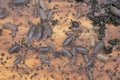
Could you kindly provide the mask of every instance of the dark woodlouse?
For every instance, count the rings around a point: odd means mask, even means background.
[[[3,19],[8,15],[5,9],[0,8],[0,19]]]
[[[12,54],[13,53],[17,53],[20,49],[20,45],[18,44],[13,45],[9,50],[9,53]]]
[[[37,58],[44,59],[49,58],[44,54],[39,54],[37,57]]]
[[[27,4],[29,1],[30,0],[12,0],[12,4],[15,5]]]
[[[77,13],[76,17],[78,20],[81,16],[81,10],[79,9]]]
[[[47,16],[48,20],[50,20],[53,14],[53,11],[51,10],[49,10],[48,14],[48,18]]]
[[[93,52],[93,54],[95,54],[102,50],[104,47],[104,41],[102,40],[98,42],[95,46]]]
[[[77,46],[76,48],[78,52],[83,53],[81,54],[86,55],[89,51],[85,48],[81,46]]]
[[[86,65],[86,68],[93,67],[94,65],[94,59],[92,59],[88,61]]]
[[[116,8],[118,7],[112,6],[111,7],[111,12],[116,16],[120,17],[120,9]]]
[[[45,32],[46,37],[45,35],[46,39],[47,38],[52,36],[53,32],[53,31],[49,23],[48,22],[48,21],[44,22],[43,21],[43,25]]]
[[[44,10],[40,8],[39,13],[40,11],[40,16],[42,20],[43,21],[47,20],[47,16]]]
[[[36,40],[39,41],[40,41],[41,38],[42,40],[43,34],[43,26],[42,28],[41,24],[37,24],[39,25],[36,25],[35,34]]]
[[[22,61],[23,57],[22,56],[18,56],[20,57],[17,57],[13,63],[15,65],[17,65]]]
[[[49,64],[50,64],[50,60],[46,59],[41,59],[42,63]]]
[[[41,55],[38,55],[37,59],[38,58],[43,62],[41,63],[50,64],[50,60],[47,58],[49,57],[43,54],[39,54]]]
[[[54,44],[50,43],[47,43],[47,46],[51,48],[53,55],[56,51],[56,48]]]
[[[95,59],[95,55],[104,48],[104,41],[102,40],[98,42],[95,46],[92,54],[90,55],[89,60],[89,62],[85,65],[88,67],[93,67]]]
[[[43,47],[38,47],[38,51],[44,52],[48,52],[51,51],[51,48],[46,46],[41,46]]]
[[[76,36],[78,34],[72,31],[67,31],[64,33],[68,36]]]
[[[66,46],[67,46],[73,42],[73,36],[68,36],[70,37],[67,37],[63,43],[64,48]]]
[[[60,58],[61,56],[61,52],[59,51],[55,51],[53,55],[55,58]]]
[[[35,32],[35,28],[36,28],[34,25],[32,28],[31,26],[27,34],[28,41],[29,39],[30,41],[33,37]]]
[[[93,75],[91,71],[87,68],[86,69],[89,79],[87,80],[94,80],[93,77]]]
[[[34,7],[33,14],[34,17],[37,18],[38,18],[39,14],[39,8],[38,7]]]
[[[90,60],[89,59],[88,55],[83,55],[83,57],[86,63]]]
[[[73,55],[70,61],[70,64],[75,64],[77,57],[75,54],[74,57]]]
[[[47,7],[45,3],[44,4],[44,0],[39,0],[40,2],[40,6],[45,12],[47,9]]]
[[[65,48],[63,48],[62,51],[67,57],[71,58],[72,56],[71,52],[67,49]]]
[[[15,37],[18,30],[16,25],[9,23],[7,23],[3,25],[3,28],[12,30],[12,37]]]
[[[76,46],[72,46],[71,48],[71,52],[73,56],[77,55],[77,51]]]

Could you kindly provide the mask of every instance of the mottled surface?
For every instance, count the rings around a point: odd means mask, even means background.
[[[26,5],[18,6],[14,6],[10,4],[10,0],[0,0],[0,7],[2,8],[6,8],[6,9],[9,13],[9,15],[4,19],[0,19],[0,29],[2,28],[5,23],[12,23],[18,25],[19,25],[18,30],[16,37],[12,38],[10,34],[12,32],[9,30],[3,29],[2,34],[0,37],[0,80],[88,80],[87,74],[84,68],[86,64],[84,61],[83,56],[80,54],[77,55],[77,58],[76,63],[71,65],[69,62],[71,60],[67,57],[63,56],[60,58],[55,58],[51,52],[47,53],[48,56],[51,62],[51,64],[50,65],[46,64],[42,64],[42,62],[38,59],[36,59],[37,53],[31,50],[27,51],[26,50],[23,45],[23,49],[21,49],[21,51],[16,54],[9,54],[8,51],[11,46],[12,45],[16,42],[21,44],[23,42],[24,44],[24,41],[20,41],[22,40],[22,38],[28,39],[26,38],[30,25],[27,23],[29,20],[35,24],[36,24],[40,21],[40,17],[36,18],[34,18],[33,14],[32,16],[34,7],[32,6],[30,2],[26,7]],[[75,43],[76,45],[80,45],[87,48],[89,50],[89,54],[91,54],[93,50],[93,46],[92,48],[94,42],[90,42],[93,41],[98,42],[98,36],[94,31],[92,23],[89,19],[85,17],[81,17],[80,19],[76,19],[75,15],[72,13],[76,14],[78,9],[81,9],[83,15],[84,15],[88,12],[89,12],[88,6],[84,3],[77,7],[72,7],[71,4],[75,5],[73,4],[76,2],[70,3],[62,0],[52,0],[50,4],[49,2],[45,0],[48,9],[53,9],[54,13],[52,19],[56,20],[57,18],[58,22],[56,25],[52,26],[53,31],[53,35],[51,40],[49,37],[46,41],[42,40],[38,43],[35,39],[33,42],[35,43],[31,44],[35,47],[37,47],[40,45],[47,45],[47,41],[52,43],[56,46],[56,50],[59,51],[62,49],[62,44],[63,42],[66,38],[65,31],[69,31],[69,27],[71,27],[71,23],[70,25],[71,20],[77,21],[81,23],[80,25],[82,29],[82,33],[78,37]],[[92,67],[93,75],[95,80],[111,80],[110,78],[112,77],[112,80],[116,80],[116,79],[120,77],[120,62],[116,62],[113,60],[117,58],[120,53],[120,49],[115,48],[119,46],[120,45],[115,45],[114,48],[112,53],[107,55],[110,57],[110,60],[105,62],[100,61],[99,59],[95,59],[95,65],[93,69]],[[111,24],[112,25],[106,25],[107,29],[105,30],[106,36],[104,40],[106,46],[110,44],[106,43],[111,39],[118,38],[120,38],[120,26],[115,26]],[[14,60],[20,55],[24,56],[23,57],[23,61],[21,61],[16,68],[13,64]],[[96,40],[90,40],[92,39],[90,38],[94,39]],[[38,53],[41,54],[43,53]]]

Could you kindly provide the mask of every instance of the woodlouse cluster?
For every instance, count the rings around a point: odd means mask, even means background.
[[[50,38],[52,42],[52,35],[54,34],[53,27],[53,26],[57,24],[58,22],[58,20],[53,21],[53,23],[54,25],[51,25],[50,20],[52,23],[52,16],[54,13],[55,12],[51,9],[48,10],[48,8],[45,3],[44,0],[32,0],[32,2],[28,0],[12,0],[12,5],[17,6],[26,5],[30,3],[32,3],[33,7],[34,7],[33,12],[33,14],[32,14],[34,18],[40,18],[40,21],[36,24],[35,24],[29,20],[27,23],[30,26],[26,36],[28,41],[24,42],[25,39],[19,43],[18,42],[13,44],[8,50],[8,51],[11,55],[11,56],[15,54],[16,55],[17,55],[16,59],[13,62],[13,66],[17,69],[19,70],[19,64],[23,64],[26,65],[26,63],[25,63],[27,55],[29,55],[27,51],[32,51],[33,53],[37,53],[37,55],[36,59],[40,60],[42,63],[42,64],[50,66],[49,70],[47,71],[52,71],[53,66],[52,63],[53,58],[52,58],[47,55],[51,52],[55,59],[56,58],[60,58],[62,62],[62,57],[66,57],[70,60],[69,61],[68,63],[64,63],[63,66],[64,66],[67,64],[72,66],[73,65],[78,66],[76,63],[79,57],[79,53],[80,53],[84,60],[85,65],[84,68],[88,76],[88,80],[94,80],[95,78],[92,70],[95,66],[96,58],[101,61],[104,62],[111,60],[108,55],[111,53],[115,45],[116,45],[120,42],[119,39],[109,41],[110,46],[106,46],[104,42],[104,39],[97,41],[97,43],[95,42],[94,37],[92,37],[91,42],[93,49],[86,47],[83,46],[85,45],[80,45],[75,42],[77,41],[81,31],[81,34],[83,29],[82,29],[80,24],[76,21],[71,21],[71,26],[69,30],[72,30],[70,31],[66,31],[65,33],[67,37],[64,40],[62,44],[62,48],[61,50],[57,50],[56,45],[55,45],[52,43],[47,43],[44,45],[34,46],[33,48],[32,42],[34,39],[38,42],[45,41]],[[4,24],[3,25],[3,29],[9,29],[12,31],[11,36],[12,34],[12,38],[16,37],[17,33],[18,30],[19,32],[18,25],[11,23],[6,23]],[[119,8],[118,8],[114,5],[113,5],[110,7],[111,13],[112,14],[119,17]],[[9,15],[7,12],[7,10],[0,8],[0,19],[4,19]],[[81,13],[80,8],[77,12],[76,18],[79,19],[81,18]],[[36,67],[36,65],[33,69],[29,69],[32,70],[36,69],[39,70],[43,68],[39,67]],[[55,67],[56,70],[59,71],[61,67]],[[33,75],[32,74],[31,78],[38,75],[37,73]],[[119,57],[118,58],[118,59],[113,61],[120,62]],[[30,73],[28,69],[28,72],[26,69],[25,73],[28,74]],[[83,2],[83,0],[78,1],[76,2]],[[48,0],[49,4],[51,1],[52,0]],[[78,71],[78,72],[82,69],[77,69]],[[24,69],[23,66],[21,69],[25,70]],[[62,73],[64,74],[65,72],[63,71]],[[69,2],[73,2],[71,1],[69,0]],[[65,78],[67,79],[69,80],[69,78]],[[73,73],[75,71],[74,69]],[[112,76],[114,74],[113,72]],[[101,32],[103,29],[102,27],[102,29]],[[91,51],[93,52],[90,52]]]

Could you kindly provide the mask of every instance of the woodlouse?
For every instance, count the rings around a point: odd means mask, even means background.
[[[45,12],[42,8],[39,9],[40,15],[40,16],[42,20],[43,21],[47,20],[47,16]]]
[[[47,7],[45,3],[44,4],[44,0],[40,0],[40,4],[41,8],[45,11],[47,10]]]
[[[40,46],[42,47],[38,47],[38,51],[44,52],[48,52],[51,51],[51,48],[46,46]]]
[[[6,17],[8,15],[5,9],[0,8],[0,19],[2,19]]]
[[[39,25],[36,25],[35,34],[36,40],[39,41],[40,41],[41,38],[42,40],[43,34],[43,26],[42,28],[41,24],[37,24]]]
[[[29,1],[30,0],[12,0],[12,3],[15,5],[27,4]]]
[[[31,40],[33,37],[35,32],[35,28],[37,27],[34,26],[32,27],[30,27],[28,32],[27,35],[28,40]]]
[[[39,14],[39,8],[38,7],[34,7],[33,14],[34,17],[37,18],[38,18]]]
[[[103,61],[107,61],[109,58],[110,57],[106,55],[101,53],[97,53],[99,54],[96,54],[96,56],[99,60]]]
[[[44,22],[43,21],[43,25],[45,32],[46,37],[45,35],[46,39],[47,38],[52,36],[53,32],[53,31],[49,23],[48,22],[48,21]]]
[[[16,25],[9,23],[7,23],[2,26],[6,29],[8,29],[12,30],[12,35],[11,33],[12,37],[15,37],[16,35],[16,33],[18,30]]]
[[[116,8],[118,7],[112,6],[111,7],[111,12],[116,16],[120,17],[120,9]]]
[[[73,55],[70,61],[70,64],[75,64],[77,57],[75,54],[74,57]]]
[[[85,48],[81,46],[77,46],[77,48],[76,48],[78,52],[83,53],[81,54],[86,55],[88,52],[89,51]]]
[[[20,57],[17,57],[13,63],[15,65],[17,65],[22,61],[23,57],[22,56],[18,56]]]
[[[20,45],[18,44],[16,44],[12,46],[9,50],[9,52],[10,54],[18,52],[20,49]]]
[[[87,68],[86,69],[89,79],[87,80],[94,80],[93,77],[93,75],[91,71]]]
[[[73,56],[76,56],[77,55],[77,51],[76,46],[73,45],[71,48],[71,52]]]
[[[67,46],[73,42],[73,36],[70,36],[66,38],[62,45],[65,47],[66,46]]]
[[[48,20],[50,20],[53,14],[53,12],[54,11],[50,10],[48,12],[48,18],[47,16]]]
[[[63,48],[62,51],[67,57],[71,58],[72,56],[71,52],[67,49],[65,48]]]
[[[102,40],[98,42],[95,46],[93,52],[93,54],[95,54],[102,50],[104,47],[104,41]]]
[[[50,64],[50,60],[47,58],[49,57],[43,54],[40,54],[40,56],[39,54],[37,58],[41,58],[39,59],[43,62],[41,63]]]

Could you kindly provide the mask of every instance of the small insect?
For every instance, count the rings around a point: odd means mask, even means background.
[[[39,9],[40,13],[40,16],[42,20],[43,21],[47,20],[47,16],[45,12],[42,8]]]
[[[17,53],[20,49],[20,45],[18,44],[13,45],[9,50],[9,53],[12,54],[13,53]]]
[[[12,30],[12,35],[11,33],[12,37],[14,37],[16,36],[16,33],[18,30],[16,25],[9,23],[7,23],[3,25],[3,28]]]
[[[37,27],[34,26],[32,27],[30,27],[30,28],[27,35],[28,40],[31,40],[33,37],[35,32],[35,28]]]
[[[76,56],[77,55],[77,51],[76,46],[73,45],[71,48],[71,52],[73,56]]]
[[[36,19],[37,17],[38,19],[39,13],[38,7],[34,7],[33,14],[33,15]]]
[[[46,59],[41,59],[42,62],[46,64],[50,64],[50,60]]]
[[[39,47],[38,50],[39,51],[43,52],[47,52],[51,51],[51,48],[46,46],[41,46],[43,47]]]
[[[70,37],[67,37],[63,43],[64,48],[66,46],[67,46],[73,42],[73,36],[68,36]]]
[[[120,17],[120,9],[116,8],[118,7],[112,6],[111,7],[111,12],[116,16]]]
[[[44,22],[43,21],[43,25],[45,32],[46,37],[45,35],[46,39],[47,38],[52,36],[53,32],[53,31],[49,23],[48,22],[48,21]]]
[[[83,55],[85,62],[88,63],[89,61],[88,55]]]
[[[41,58],[39,59],[43,62],[41,63],[50,64],[50,60],[47,58],[49,57],[43,54],[40,54],[40,56],[39,54],[37,58]]]
[[[86,68],[93,67],[94,65],[94,59],[92,59],[87,62],[86,60],[87,64],[86,62]]]
[[[72,31],[65,31],[65,34],[68,36],[76,36],[78,34]]]
[[[78,56],[72,56],[70,63],[71,64],[75,64],[77,57]]]
[[[91,71],[87,68],[86,69],[89,79],[87,80],[94,80],[93,77],[93,75]]]
[[[72,56],[71,52],[67,49],[65,48],[63,48],[62,51],[67,57],[71,58]]]
[[[102,50],[103,50],[104,46],[104,41],[102,40],[98,42],[95,46],[93,52],[93,54],[95,54]]]
[[[55,51],[53,55],[55,58],[60,58],[61,54],[61,52],[57,51]]]
[[[37,24],[39,25],[36,25],[35,34],[37,42],[38,40],[39,42],[41,38],[42,40],[43,34],[43,26],[42,28],[41,24]]]
[[[47,7],[45,3],[44,4],[44,0],[40,0],[40,4],[41,8],[45,11],[47,10]]]
[[[104,44],[103,40],[99,41],[95,46],[93,52],[90,56],[89,61],[86,66],[89,67],[93,67],[93,66],[95,59],[95,55],[98,54],[99,51],[103,50],[104,46]]]
[[[76,17],[78,20],[81,16],[81,10],[79,9],[77,13]]]
[[[106,61],[110,58],[106,55],[101,53],[97,53],[99,54],[96,54],[97,59],[101,60],[102,61]]]
[[[12,0],[12,3],[15,5],[27,4],[29,1],[30,0]]]
[[[77,46],[77,48],[76,48],[78,52],[83,53],[81,54],[86,55],[88,52],[89,51],[85,48],[81,46]]]
[[[48,58],[45,54],[41,54],[37,56],[37,60],[39,57],[40,59],[44,59]]]
[[[22,56],[18,56],[20,57],[17,57],[13,63],[15,65],[17,65],[22,61],[23,57]]]
[[[53,55],[56,51],[56,48],[54,44],[50,43],[47,43],[47,46],[51,48]]]
[[[50,20],[53,14],[53,11],[51,10],[49,10],[48,15],[48,20]]]
[[[3,19],[8,15],[5,9],[0,8],[0,19]]]

